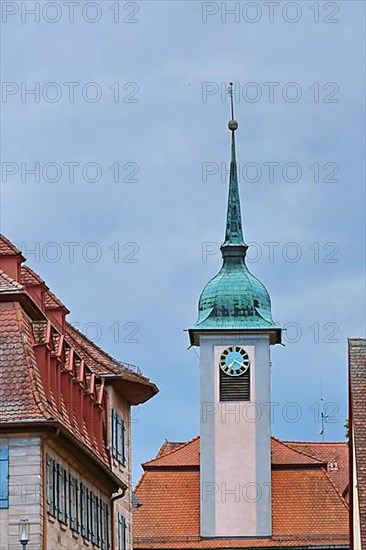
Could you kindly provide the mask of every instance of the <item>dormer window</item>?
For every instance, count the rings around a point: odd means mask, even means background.
[[[120,463],[124,465],[126,464],[126,440],[125,431],[126,433],[125,423],[121,416],[118,414],[116,410],[112,409],[111,422],[111,453],[114,458]]]

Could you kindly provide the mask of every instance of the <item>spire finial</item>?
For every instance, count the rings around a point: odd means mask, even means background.
[[[228,125],[229,129],[232,133],[231,142],[231,158],[230,165],[229,188],[225,240],[221,248],[224,258],[229,255],[239,257],[245,256],[247,246],[244,241],[242,226],[239,191],[237,170],[235,144],[235,132],[238,127],[238,123],[234,118],[234,101],[233,82],[229,82],[228,92],[231,102],[231,119]]]
[[[231,119],[228,124],[229,129],[234,132],[238,129],[238,122],[235,120],[234,115],[234,100],[233,81],[229,83],[228,93],[230,97],[231,107]]]

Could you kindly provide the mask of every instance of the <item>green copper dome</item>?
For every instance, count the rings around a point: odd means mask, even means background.
[[[270,297],[264,285],[250,273],[245,262],[247,247],[244,240],[242,225],[235,148],[235,137],[234,133],[238,126],[237,121],[231,120],[228,124],[232,134],[231,141],[231,155],[229,189],[225,240],[221,248],[223,259],[223,264],[218,274],[212,278],[202,291],[199,301],[199,312],[196,324],[189,330],[191,343],[195,345],[199,344],[198,334],[208,331],[264,331],[269,334],[271,343],[277,343],[281,341],[281,329],[274,322],[272,318]]]
[[[275,327],[271,314],[271,304],[269,295],[264,285],[250,273],[246,266],[244,258],[231,258],[229,262],[225,257],[221,271],[204,287],[199,300],[199,315],[194,329],[230,329],[234,330],[263,329]]]

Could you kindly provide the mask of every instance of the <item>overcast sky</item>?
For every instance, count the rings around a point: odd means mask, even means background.
[[[218,249],[224,238],[229,150],[229,109],[224,90],[230,80],[235,81],[238,155],[240,166],[240,188],[246,241],[251,243],[249,269],[266,284],[271,296],[275,321],[288,328],[283,346],[272,348],[272,400],[277,403],[272,433],[281,438],[320,440],[319,401],[322,393],[329,418],[325,433],[328,440],[343,439],[347,405],[347,338],[364,335],[364,108],[364,2],[231,2],[167,1],[115,2],[108,1],[76,3],[36,2],[2,2],[2,64],[3,68],[2,127],[2,231],[23,249],[29,263],[71,310],[69,319],[115,357],[137,365],[161,388],[158,396],[134,412],[134,481],[140,476],[138,464],[154,456],[164,439],[185,441],[199,433],[199,350],[188,349],[187,329],[196,321],[198,294],[221,265]]]

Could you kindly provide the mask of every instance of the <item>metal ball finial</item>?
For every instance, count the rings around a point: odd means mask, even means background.
[[[231,119],[228,124],[229,130],[235,132],[238,128],[238,123],[234,118],[234,100],[233,95],[234,97],[233,86],[233,81],[229,83],[228,93],[230,97],[231,111]]]

